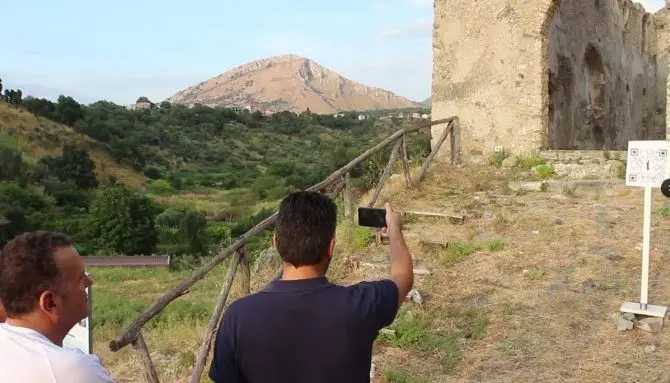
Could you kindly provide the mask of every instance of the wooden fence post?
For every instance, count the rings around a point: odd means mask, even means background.
[[[394,162],[402,140],[399,139],[394,147],[392,151],[388,162],[380,179],[380,180],[368,205],[369,208],[372,208],[377,200],[381,192],[382,187],[390,175],[391,169]]]
[[[413,181],[413,184],[418,184],[423,177],[429,165],[439,150],[442,144],[450,133],[453,127],[453,120],[448,125],[443,131],[438,141],[433,149],[422,165],[418,172],[416,177]]]
[[[402,141],[402,159],[404,174],[405,182],[407,187],[411,187],[411,178],[409,166],[409,158],[407,148],[407,140],[406,135],[403,135],[401,139]]]
[[[202,372],[205,366],[210,349],[212,339],[216,334],[222,315],[224,306],[230,291],[236,272],[237,267],[240,262],[242,252],[237,251],[231,260],[228,268],[225,280],[218,298],[216,304],[214,311],[211,317],[198,353],[196,361],[190,379],[190,383],[199,383],[201,378]]]
[[[350,176],[350,172],[347,172],[344,177],[345,181],[344,191],[343,193],[344,201],[345,217],[350,224],[353,223],[353,205],[351,185]]]
[[[331,198],[335,199],[342,191],[345,187],[345,181],[343,176],[343,179],[339,182],[338,182],[330,195]]]
[[[159,380],[157,372],[154,366],[146,343],[141,332],[140,332],[137,337],[132,343],[133,348],[139,353],[143,363],[145,371],[145,378],[148,383],[159,383]]]
[[[450,144],[451,156],[451,161],[452,165],[460,164],[460,123],[458,118],[455,118],[451,124]]]
[[[242,269],[242,289],[245,295],[249,295],[251,292],[251,270],[249,260],[246,251],[246,245],[244,245],[237,250],[240,254],[240,258],[239,265]]]

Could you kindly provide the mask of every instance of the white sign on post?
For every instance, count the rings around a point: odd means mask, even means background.
[[[648,304],[648,277],[650,244],[652,188],[660,188],[664,180],[668,178],[668,156],[670,145],[668,141],[657,140],[655,141],[629,141],[628,148],[626,175],[626,185],[634,187],[644,187],[644,193],[642,267],[641,284],[641,295],[640,302],[625,302],[619,311],[659,317],[664,317],[668,307]]]
[[[629,141],[628,148],[626,175],[626,185],[636,187],[660,188],[661,184],[667,178],[668,163],[667,159],[670,146],[667,141]]]
[[[92,324],[91,320],[92,316],[92,310],[91,289],[90,287],[85,290],[88,296],[89,316],[85,318],[74,326],[66,336],[63,342],[63,346],[65,346],[78,349],[87,354],[92,354]]]

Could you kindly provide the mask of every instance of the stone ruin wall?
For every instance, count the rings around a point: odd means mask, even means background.
[[[457,114],[460,120],[460,159],[469,162],[485,162],[498,146],[508,153],[525,156],[547,149],[595,149],[624,150],[629,139],[664,139],[666,135],[666,113],[668,77],[668,48],[670,40],[670,11],[663,10],[653,15],[645,12],[643,6],[625,0],[434,0],[432,116],[433,121]],[[438,158],[446,161],[450,156],[448,141],[441,148]],[[432,128],[433,145],[446,125],[439,125]]]

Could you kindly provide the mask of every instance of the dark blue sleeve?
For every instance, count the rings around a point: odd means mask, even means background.
[[[378,330],[391,324],[395,318],[399,308],[399,290],[395,282],[389,279],[369,282],[367,281],[351,286],[356,306],[365,321],[373,326],[374,330]]]
[[[232,323],[231,317],[226,310],[215,340],[213,357],[209,373],[209,378],[216,383],[247,383],[243,375],[240,368],[234,346],[234,327]]]

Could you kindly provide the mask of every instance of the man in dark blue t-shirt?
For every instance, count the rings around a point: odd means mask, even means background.
[[[273,242],[282,259],[283,274],[281,279],[272,281],[261,291],[233,302],[225,312],[215,341],[214,354],[209,376],[215,383],[348,383],[369,382],[372,348],[380,329],[392,323],[400,306],[413,285],[413,270],[411,257],[403,236],[400,216],[392,211],[390,204],[386,203],[386,219],[390,245],[390,278],[378,281],[363,282],[347,287],[331,284],[325,276],[334,253],[337,206],[325,195],[313,192],[296,192],[285,198],[280,205]]]

